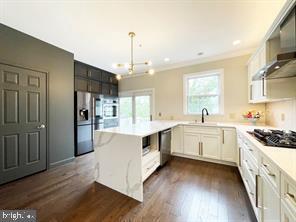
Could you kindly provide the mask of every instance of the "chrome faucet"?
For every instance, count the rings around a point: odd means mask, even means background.
[[[204,123],[204,111],[206,111],[206,115],[209,115],[208,110],[205,108],[203,108],[202,111],[202,123]]]

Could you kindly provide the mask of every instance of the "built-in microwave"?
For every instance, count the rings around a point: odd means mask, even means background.
[[[147,137],[143,137],[142,140],[142,146],[143,152],[142,150],[143,155],[144,155],[150,152],[150,146],[151,144],[150,139],[151,141],[150,136],[145,136]]]
[[[118,118],[118,99],[116,98],[112,99],[104,99],[103,104],[103,118],[106,119],[111,119]]]

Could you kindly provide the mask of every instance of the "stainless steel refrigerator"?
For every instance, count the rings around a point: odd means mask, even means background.
[[[75,109],[75,155],[77,156],[93,151],[93,146],[94,130],[103,128],[104,125],[102,112],[102,105],[103,99],[101,95],[88,93],[89,92],[84,92],[76,91],[74,97]]]

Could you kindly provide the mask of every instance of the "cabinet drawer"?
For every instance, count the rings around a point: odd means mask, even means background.
[[[267,178],[273,186],[275,190],[279,193],[280,193],[280,172],[274,163],[273,163],[268,159],[264,156],[262,158],[262,163],[260,169],[260,171],[263,171]]]
[[[249,152],[245,150],[244,153],[244,160],[247,164],[247,169],[250,175],[253,182],[255,183],[256,179],[256,175],[258,175],[258,167],[253,161],[250,156],[250,153]]]
[[[220,133],[220,129],[216,127],[212,127],[202,126],[204,127],[196,126],[184,126],[184,132],[187,133],[195,133],[210,134],[214,134],[216,135]]]
[[[249,142],[247,139],[243,139],[245,140],[242,140],[243,146],[246,151],[249,155],[249,158],[253,160],[252,161],[256,164],[258,164],[259,161],[257,160],[259,159],[258,156],[258,152],[257,148],[250,143]]]
[[[157,154],[152,158],[148,161],[143,164],[142,169],[142,181],[144,181],[156,170],[159,165],[160,167],[160,154],[158,151]]]
[[[253,205],[255,205],[256,199],[256,184],[254,180],[253,182],[252,175],[250,173],[249,168],[250,168],[246,161],[243,161],[243,173],[244,177],[243,179],[245,182],[246,189]]]
[[[294,183],[286,177],[284,176],[282,176],[281,183],[281,197],[283,201],[295,217],[296,217],[296,187],[295,183]]]

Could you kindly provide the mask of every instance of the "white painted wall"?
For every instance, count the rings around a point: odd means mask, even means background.
[[[207,121],[213,121],[242,122],[246,121],[242,117],[242,113],[250,109],[255,109],[265,112],[265,104],[249,104],[248,102],[247,77],[248,79],[246,63],[251,55],[242,56],[215,61],[164,71],[158,72],[153,76],[146,75],[130,78],[122,79],[119,84],[119,91],[136,90],[150,88],[155,88],[155,113],[156,119],[167,119],[190,120],[200,119],[200,116],[196,115],[183,115],[183,74],[201,72],[217,69],[224,69],[224,115],[212,115],[206,118]],[[265,117],[260,121],[265,122]]]

